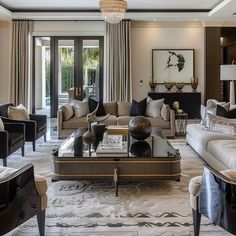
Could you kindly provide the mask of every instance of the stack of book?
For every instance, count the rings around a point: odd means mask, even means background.
[[[123,155],[127,154],[127,142],[123,142],[122,139],[122,135],[106,135],[108,136],[104,137],[102,142],[100,142],[96,151],[97,156],[105,155],[109,155],[113,154],[118,155]]]

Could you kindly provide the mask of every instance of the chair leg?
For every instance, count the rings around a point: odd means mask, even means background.
[[[3,166],[6,167],[7,167],[7,158],[3,158]]]
[[[192,209],[193,218],[194,230],[194,236],[199,236],[200,228],[201,218],[201,214],[196,210]]]
[[[25,151],[24,147],[25,146],[21,147],[22,157],[26,156],[25,155]]]
[[[32,144],[33,146],[33,151],[37,150],[36,149],[36,142],[34,140]]]
[[[44,134],[44,142],[46,142],[47,141],[46,134]]]
[[[45,234],[45,210],[41,211],[40,210],[37,214],[37,219],[39,231],[39,235],[42,236],[46,235]]]

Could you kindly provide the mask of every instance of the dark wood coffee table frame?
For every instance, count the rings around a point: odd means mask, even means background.
[[[65,158],[53,156],[53,168],[52,179],[53,181],[62,180],[113,180],[115,185],[116,193],[116,197],[118,194],[118,185],[119,181],[127,181],[156,180],[173,180],[180,181],[181,175],[180,160],[180,156],[176,157],[166,158],[156,158],[152,157],[148,158],[139,157],[131,158],[116,158],[108,157],[90,158]]]

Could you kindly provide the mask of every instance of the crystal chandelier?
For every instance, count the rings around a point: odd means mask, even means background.
[[[127,7],[127,2],[124,0],[100,0],[100,11],[101,9],[103,19],[107,22],[114,24],[118,23],[124,18]]]

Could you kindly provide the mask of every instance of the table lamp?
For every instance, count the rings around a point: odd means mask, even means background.
[[[230,98],[229,100],[231,104],[235,104],[235,95],[234,84],[234,80],[236,80],[236,64],[232,64],[228,65],[221,65],[220,72],[220,80],[225,81],[231,81],[230,84]]]

